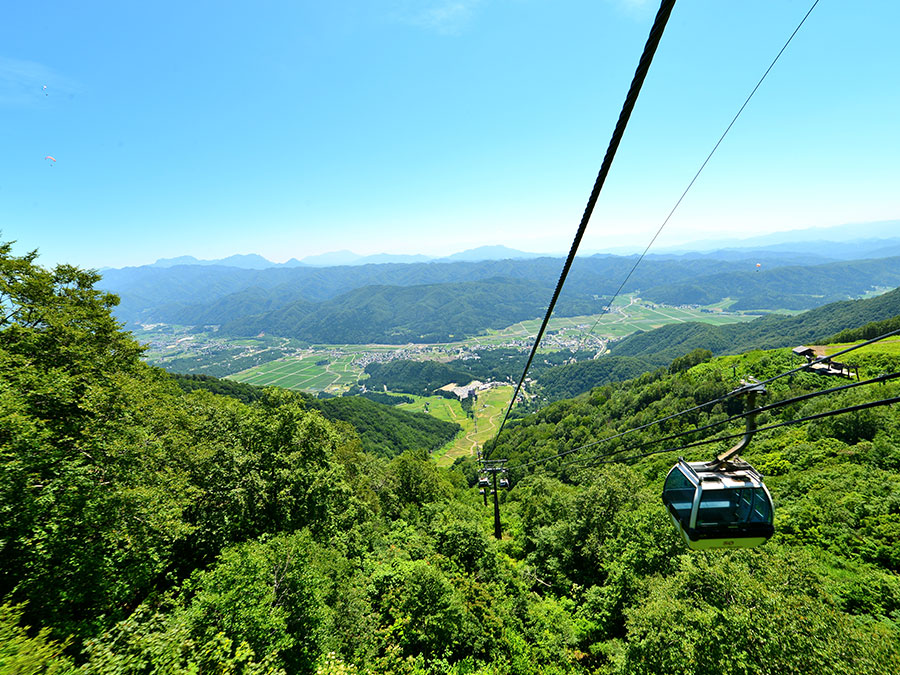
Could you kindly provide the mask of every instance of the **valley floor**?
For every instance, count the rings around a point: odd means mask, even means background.
[[[531,347],[541,322],[539,317],[476,337],[449,343],[392,345],[307,345],[285,338],[266,336],[239,339],[222,336],[215,332],[193,332],[187,327],[155,325],[135,332],[135,337],[148,346],[145,360],[173,372],[188,374],[208,374],[260,386],[272,385],[299,391],[340,395],[359,380],[367,364],[402,359],[448,361],[487,348],[512,348],[521,350],[524,355]],[[607,314],[552,318],[542,344],[545,350],[588,348],[602,353],[610,342],[642,330],[651,330],[668,324],[695,321],[715,325],[749,321],[758,315],[727,311],[727,302],[705,307],[689,306],[673,307],[646,302],[633,294],[621,296]]]

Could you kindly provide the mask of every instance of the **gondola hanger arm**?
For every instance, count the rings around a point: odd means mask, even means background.
[[[748,447],[756,428],[756,412],[749,412],[745,418],[746,422],[745,433],[737,444],[717,456],[713,464],[720,466],[727,464],[737,457],[740,453]],[[746,381],[742,380],[742,386],[734,391],[733,395],[747,395],[746,408],[751,411],[756,407],[756,397],[758,393],[766,393],[765,386],[752,377]]]

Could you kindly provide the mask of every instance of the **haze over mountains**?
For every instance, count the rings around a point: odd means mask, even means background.
[[[101,286],[120,295],[121,303],[116,309],[118,319],[135,324],[217,325],[224,335],[250,336],[262,333],[321,343],[374,343],[438,342],[475,336],[490,328],[500,328],[542,315],[559,274],[560,259],[541,258],[532,260],[368,265],[321,268],[304,267],[251,270],[219,266],[142,267],[107,271]],[[747,260],[724,261],[711,258],[645,259],[622,288],[623,293],[639,293],[644,300],[670,305],[711,305],[730,298],[733,308],[746,310],[807,309],[831,302],[850,299],[900,285],[900,257],[809,265],[766,263],[762,268]],[[561,317],[600,313],[634,265],[636,256],[596,256],[576,259],[555,313]]]
[[[896,255],[895,251],[900,241],[900,219],[865,223],[854,223],[831,227],[817,227],[793,230],[740,239],[728,238],[691,242],[681,246],[672,247],[672,251],[703,251],[737,249],[788,250],[786,249],[825,251],[827,255],[836,259],[844,259],[864,257],[875,257],[875,253],[886,251],[885,255]]]
[[[418,254],[409,255],[384,253],[363,256],[348,250],[344,250],[308,256],[300,260],[293,258],[283,263],[275,263],[257,254],[239,254],[216,260],[201,260],[189,255],[157,260],[151,267],[172,267],[180,265],[226,266],[247,269],[265,269],[275,267],[296,267],[300,266],[321,267],[394,263],[474,261],[512,259],[528,259],[546,256],[546,254],[524,252],[499,245],[497,246],[484,246],[459,252],[445,257],[435,257]]]
[[[699,256],[730,260],[764,256],[771,260],[821,262],[895,256],[900,255],[900,219],[870,223],[850,224],[827,228],[812,228],[793,230],[743,239],[727,238],[694,241],[682,245],[656,248],[649,257]],[[361,255],[346,249],[287,260],[282,263],[273,262],[257,254],[237,254],[220,259],[202,260],[190,255],[159,259],[148,267],[172,267],[182,265],[222,266],[261,270],[276,267],[292,268],[301,266],[320,267],[399,263],[410,263],[532,259],[540,257],[563,257],[566,252],[527,252],[501,245],[490,245],[465,250],[445,256],[385,253]],[[616,248],[605,251],[582,251],[582,256],[611,254],[624,255],[640,252],[636,249]]]
[[[256,254],[232,256],[221,260],[200,261],[188,256],[158,261],[153,265],[104,271],[101,287],[120,295],[117,318],[131,324],[216,325],[223,335],[250,336],[261,334],[294,338],[313,343],[374,343],[441,342],[470,337],[543,315],[562,266],[562,259],[489,245],[433,260],[420,256],[360,256],[344,251],[275,264]],[[595,254],[576,258],[555,313],[560,316],[599,314],[626,278],[622,293],[639,293],[644,300],[667,305],[712,305],[729,300],[731,309],[748,311],[805,310],[832,302],[857,298],[900,285],[900,236],[882,237],[898,231],[895,222],[786,233],[753,239],[755,247],[649,254],[636,269],[637,255]],[[864,238],[848,239],[855,231]]]

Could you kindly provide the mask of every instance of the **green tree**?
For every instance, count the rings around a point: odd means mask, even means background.
[[[28,621],[55,626],[62,634],[91,632],[90,623],[106,612],[120,613],[133,605],[164,569],[173,542],[189,530],[180,513],[192,495],[182,476],[170,469],[183,445],[162,443],[158,425],[175,393],[171,384],[139,362],[142,349],[109,314],[117,299],[92,287],[100,275],[62,264],[50,272],[34,264],[35,252],[15,258],[8,243],[0,247],[0,539],[0,594],[15,601],[29,601],[25,611]]]
[[[60,644],[50,638],[48,629],[42,629],[35,634],[30,633],[28,626],[20,626],[22,609],[3,603],[0,607],[0,672],[12,674],[30,675],[40,673],[48,675],[70,675],[76,672],[74,664],[64,653],[69,641]]]

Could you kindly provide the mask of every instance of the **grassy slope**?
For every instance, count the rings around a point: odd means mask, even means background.
[[[767,349],[820,341],[841,330],[897,316],[900,312],[900,287],[875,298],[834,303],[817,308],[796,316],[767,316],[745,324],[717,327],[692,323],[668,326],[652,331],[633,335],[612,346],[613,355],[642,357],[655,365],[666,365],[675,358],[697,348],[710,349],[715,354],[738,353],[754,349]]]
[[[494,437],[501,417],[505,411],[512,393],[512,387],[504,386],[481,392],[477,403],[474,408],[474,419],[466,416],[458,401],[434,396],[430,397],[415,397],[417,402],[410,404],[403,404],[396,406],[403,409],[423,412],[426,402],[429,407],[429,413],[439,419],[455,422],[462,427],[462,431],[451,441],[434,453],[439,466],[449,466],[459,458],[475,456],[475,446],[481,446]]]

